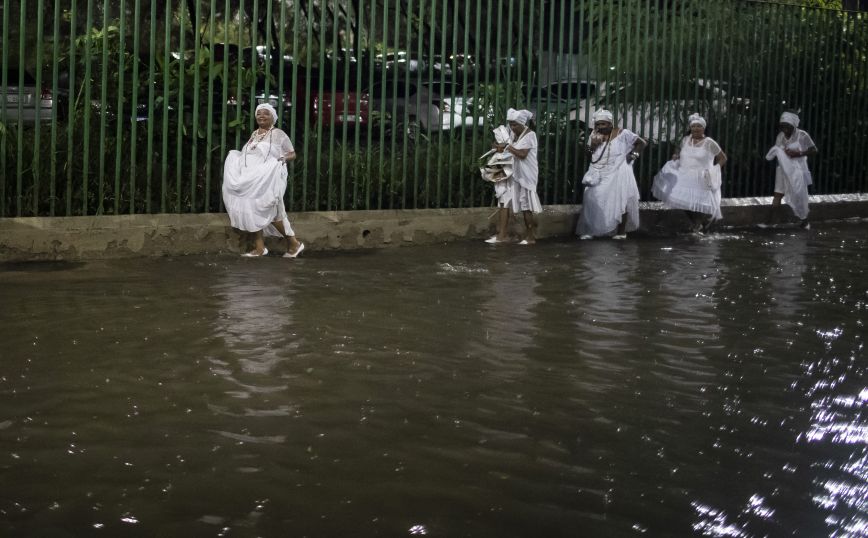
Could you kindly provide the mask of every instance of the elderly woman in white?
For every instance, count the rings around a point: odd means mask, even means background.
[[[798,128],[799,124],[799,118],[795,113],[784,112],[779,121],[779,132],[776,138],[774,146],[769,150],[766,156],[767,161],[777,159],[777,163],[773,201],[768,223],[771,223],[781,204],[782,199],[786,198],[787,202],[800,222],[800,226],[804,229],[811,229],[808,220],[809,209],[808,186],[812,184],[812,179],[806,157],[817,154],[817,148],[808,133]]]
[[[590,239],[595,236],[613,235],[613,239],[626,239],[627,232],[637,229],[639,224],[639,193],[632,167],[633,162],[647,145],[645,141],[630,130],[614,127],[612,113],[607,110],[599,110],[593,115],[594,129],[588,140],[587,150],[591,158],[589,167],[582,181],[585,186],[581,213],[576,232],[582,239]]]
[[[244,253],[244,257],[258,257],[268,255],[262,235],[284,237],[286,241],[286,252],[283,257],[295,258],[305,249],[304,244],[298,241],[288,219],[283,200],[287,184],[287,168],[285,163],[296,158],[292,143],[286,133],[275,126],[277,119],[277,112],[270,104],[264,103],[256,107],[255,116],[258,126],[240,151],[231,150],[225,160],[222,190],[224,202],[232,227],[254,234],[254,249]]]
[[[706,120],[698,114],[692,114],[688,119],[690,134],[682,140],[679,150],[663,167],[654,180],[651,193],[669,208],[685,210],[691,222],[694,232],[706,231],[712,222],[723,217],[720,210],[721,194],[721,169],[727,159],[720,147],[713,139],[705,135]]]
[[[509,241],[509,214],[522,212],[526,229],[526,237],[519,242],[520,246],[534,244],[536,224],[533,214],[542,212],[542,206],[536,190],[538,181],[538,162],[537,158],[538,142],[536,134],[528,125],[534,115],[529,110],[517,110],[510,108],[507,112],[507,122],[512,134],[511,141],[507,144],[495,144],[492,148],[499,152],[508,152],[514,157],[513,172],[512,176],[496,185],[496,193],[499,210],[498,233],[485,241],[491,244],[500,243]]]

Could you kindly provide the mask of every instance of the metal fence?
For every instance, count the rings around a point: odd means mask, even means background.
[[[699,1],[693,0],[364,0],[315,2],[251,0],[65,0],[0,0],[0,217],[221,211],[222,162],[229,150],[240,148],[254,127],[252,114],[258,101],[274,102],[300,157],[291,166],[286,202],[291,211],[485,206],[492,203],[492,190],[478,178],[479,156],[491,147],[491,129],[504,121],[507,107],[533,109],[540,143],[540,196],[545,204],[578,203],[587,159],[583,147],[591,115],[598,106],[614,110],[617,122],[652,141],[636,168],[643,199],[650,199],[650,182],[686,131],[686,116],[697,111],[708,117],[709,131],[730,157],[724,172],[723,196],[770,195],[774,166],[763,159],[783,110],[797,110],[821,152],[811,163],[817,193],[866,192],[868,41],[865,14],[740,0]]]

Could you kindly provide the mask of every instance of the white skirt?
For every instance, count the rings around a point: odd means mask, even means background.
[[[264,235],[283,237],[272,222],[282,221],[287,236],[294,235],[286,213],[283,198],[287,184],[287,170],[285,164],[276,160],[268,160],[244,166],[242,151],[231,150],[224,163],[224,176],[222,191],[225,208],[230,218],[231,226],[242,231],[252,232],[263,231]]]
[[[667,208],[687,210],[710,215],[713,220],[722,219],[720,207],[721,197],[721,170],[719,165],[715,165],[709,169],[681,169],[677,161],[668,161],[654,179],[652,194],[658,199],[662,201]]]
[[[628,164],[624,163],[608,176],[594,177],[595,171],[589,169],[583,181],[586,186],[584,190],[582,208],[576,231],[577,235],[605,236],[613,234],[620,223],[624,214],[627,214],[626,231],[633,231],[639,228],[639,193],[632,167]]]

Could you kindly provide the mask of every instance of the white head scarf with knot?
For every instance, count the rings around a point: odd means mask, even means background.
[[[688,127],[695,125],[693,124],[698,124],[705,128],[707,124],[705,119],[700,115],[698,113],[694,113],[689,116],[688,121]]]
[[[593,115],[593,122],[595,123],[599,121],[605,121],[613,124],[613,117],[614,119],[613,113],[605,109],[598,109]]]
[[[799,117],[794,113],[788,112],[784,112],[781,116],[779,122],[784,123],[791,125],[795,128],[798,128],[799,122]]]
[[[517,110],[510,107],[507,111],[507,122],[516,122],[522,125],[527,125],[529,121],[533,118],[533,114],[528,110],[523,109],[521,110]]]
[[[260,103],[256,108],[255,113],[262,109],[267,109],[271,114],[274,124],[276,124],[278,119],[277,113],[275,109],[271,104],[267,103]]]

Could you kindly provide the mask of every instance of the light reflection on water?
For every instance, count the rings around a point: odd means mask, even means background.
[[[314,254],[290,263],[283,259],[189,258],[90,263],[58,271],[0,270],[2,359],[0,367],[0,481],[17,486],[0,489],[0,535],[88,534],[98,529],[109,535],[439,535],[508,536],[647,535],[772,536],[787,534],[850,536],[868,535],[868,392],[864,344],[868,260],[864,225],[839,225],[803,233],[790,230],[626,241],[550,242],[528,249],[467,244],[373,252]]]

